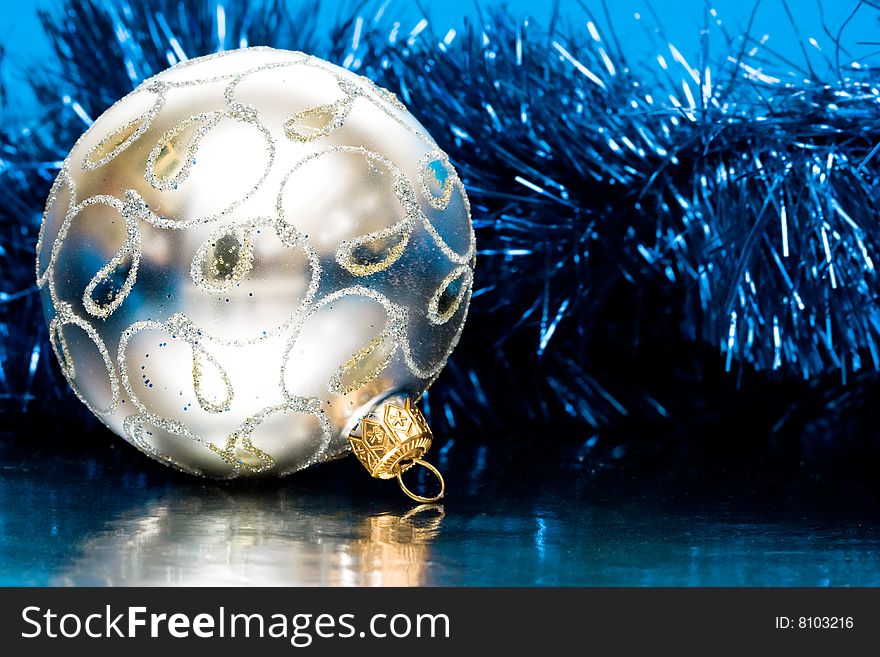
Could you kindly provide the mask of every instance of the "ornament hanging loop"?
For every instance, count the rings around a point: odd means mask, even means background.
[[[439,501],[445,495],[445,482],[441,474],[435,466],[418,458],[412,460],[410,465],[420,465],[430,471],[436,478],[440,486],[439,491],[436,495],[428,497],[419,495],[410,490],[403,481],[403,474],[409,467],[398,469],[397,478],[401,490],[410,498],[415,501],[428,504]]]
[[[431,464],[421,459],[431,446],[433,435],[423,415],[410,398],[402,395],[392,395],[377,403],[357,424],[347,435],[354,455],[374,478],[387,479],[397,478],[401,489],[412,500],[423,503],[434,503],[445,495],[445,482],[439,471]],[[429,497],[419,495],[410,490],[403,481],[403,473],[418,464],[430,471],[437,479],[440,487],[437,495]]]

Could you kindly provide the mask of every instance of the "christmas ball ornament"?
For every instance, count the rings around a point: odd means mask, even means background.
[[[439,374],[458,340],[468,312],[476,247],[465,189],[446,156],[394,94],[353,73],[306,54],[251,47],[187,61],[149,79],[106,111],[73,146],[51,190],[37,247],[37,274],[52,345],[63,373],[75,393],[103,423],[146,454],[187,472],[222,478],[261,474],[284,475],[352,451],[374,477],[398,478],[427,452],[432,435],[415,403]]]

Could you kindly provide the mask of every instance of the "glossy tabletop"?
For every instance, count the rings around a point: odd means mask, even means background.
[[[108,438],[89,437],[79,448],[7,444],[0,449],[0,585],[662,585],[880,585],[880,521],[871,501],[834,503],[833,489],[795,484],[766,492],[735,481],[709,484],[707,477],[664,474],[638,477],[594,473],[591,468],[508,459],[496,468],[501,445],[462,447],[438,455],[451,491],[443,506],[424,507],[408,504],[392,482],[371,481],[352,458],[281,480],[222,484],[174,473]]]

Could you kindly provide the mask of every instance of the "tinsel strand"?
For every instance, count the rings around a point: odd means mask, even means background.
[[[40,14],[53,56],[29,73],[37,105],[31,121],[6,121],[2,135],[0,343],[0,392],[5,413],[20,413],[34,403],[72,399],[50,358],[33,279],[33,250],[46,192],[68,148],[94,117],[145,78],[185,58],[245,45],[265,45],[307,51],[359,72],[396,92],[450,155],[472,198],[479,259],[469,327],[442,380],[428,395],[427,410],[441,433],[476,428],[505,432],[524,426],[554,428],[592,448],[598,435],[615,427],[699,427],[710,415],[723,421],[731,394],[742,401],[769,394],[773,406],[754,427],[776,432],[797,416],[799,429],[823,424],[860,394],[840,387],[856,377],[864,390],[880,368],[877,264],[880,260],[878,165],[880,115],[872,68],[857,62],[843,66],[842,28],[824,73],[777,55],[749,35],[706,29],[700,52],[688,57],[665,38],[658,18],[650,19],[658,55],[651,65],[629,61],[611,26],[588,11],[575,29],[558,20],[549,29],[496,8],[437,33],[427,17],[399,15],[394,3],[367,3],[340,14],[321,39],[317,8],[306,4],[293,11],[280,0],[126,3],[68,0],[60,11]],[[805,412],[805,398],[823,401]]]

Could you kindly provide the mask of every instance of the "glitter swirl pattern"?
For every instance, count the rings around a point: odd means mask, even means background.
[[[107,110],[72,148],[49,195],[37,247],[36,275],[46,310],[51,345],[64,375],[77,395],[101,421],[147,455],[186,472],[224,478],[262,474],[286,475],[347,451],[344,428],[390,392],[418,398],[437,377],[457,343],[467,315],[475,258],[475,244],[465,188],[446,156],[394,94],[360,76],[308,55],[265,48],[248,48],[187,61],[152,78]]]

